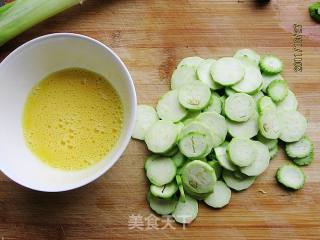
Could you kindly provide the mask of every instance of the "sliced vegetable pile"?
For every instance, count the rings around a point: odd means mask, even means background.
[[[276,156],[278,151],[278,139],[286,143],[285,151],[294,164],[286,164],[279,168],[276,175],[278,182],[288,188],[299,189],[303,187],[305,180],[305,176],[302,170],[298,167],[310,164],[313,159],[313,145],[309,138],[305,135],[307,122],[303,115],[297,111],[297,100],[293,92],[289,90],[288,85],[281,75],[283,65],[280,59],[272,55],[260,56],[255,51],[248,49],[241,49],[232,57],[224,57],[217,60],[211,59],[204,60],[199,57],[190,57],[183,59],[173,73],[171,83],[171,90],[161,97],[155,109],[151,106],[143,105],[138,106],[136,126],[132,137],[137,139],[144,140],[148,148],[153,154],[146,159],[145,166],[146,174],[150,182],[150,190],[147,198],[152,210],[161,215],[171,214],[178,223],[190,223],[196,218],[198,211],[198,200],[202,200],[208,205],[214,208],[222,208],[229,203],[231,196],[231,190],[240,191],[247,189],[254,183],[255,179],[267,169],[270,160]]]

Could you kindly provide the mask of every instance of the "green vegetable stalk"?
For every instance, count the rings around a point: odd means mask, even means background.
[[[309,7],[309,11],[310,15],[315,21],[320,22],[320,2],[318,2],[311,4]]]
[[[17,0],[13,2],[8,4],[7,4],[0,8],[0,46],[1,46],[16,36],[35,25],[69,8],[82,2],[84,0]]]
[[[1,15],[1,14],[5,12],[10,8],[11,8],[11,6],[15,3],[13,2],[9,3],[8,3],[1,7],[0,8],[0,17]]]

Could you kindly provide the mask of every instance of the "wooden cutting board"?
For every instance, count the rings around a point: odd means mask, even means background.
[[[268,171],[258,178],[252,188],[240,193],[233,193],[231,202],[225,209],[213,210],[200,203],[199,214],[195,222],[185,228],[176,224],[166,224],[152,217],[146,201],[146,194],[148,187],[143,168],[147,152],[143,142],[131,141],[125,153],[116,165],[105,175],[90,185],[70,192],[49,194],[32,191],[18,186],[3,175],[0,176],[0,240],[26,239],[222,239],[320,239],[320,161],[319,157],[320,129],[320,27],[308,17],[307,5],[312,1],[300,0],[273,0],[270,4],[263,6],[249,0],[222,0],[210,1],[202,0],[160,1],[152,0],[138,1],[128,0],[108,1],[90,0],[82,6],[76,7],[37,26],[9,43],[0,49],[0,60],[21,44],[35,37],[54,32],[73,32],[88,35],[101,41],[114,49],[127,65],[135,82],[139,103],[155,105],[159,97],[168,90],[171,74],[177,64],[183,57],[197,55],[204,58],[231,55],[239,48],[252,48],[261,53],[273,53],[283,59],[285,65],[284,76],[299,100],[299,109],[307,118],[309,122],[308,133],[315,143],[315,161],[311,166],[303,168],[308,178],[304,188],[297,192],[289,192],[278,186],[274,177],[277,168],[287,161],[282,151],[271,163]],[[302,72],[294,72],[294,53],[300,50],[294,50],[294,32],[302,28],[303,45],[295,47],[302,50]]]

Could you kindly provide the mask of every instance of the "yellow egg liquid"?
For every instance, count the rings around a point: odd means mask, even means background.
[[[73,68],[63,70],[50,75],[33,88],[26,102],[23,117],[23,129],[26,142],[31,151],[40,159],[52,167],[67,170],[78,170],[86,168],[98,162],[102,159],[110,152],[117,142],[120,135],[123,122],[123,110],[121,101],[116,91],[106,79],[99,75],[84,69]]]

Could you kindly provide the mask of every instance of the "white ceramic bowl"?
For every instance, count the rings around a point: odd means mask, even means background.
[[[3,173],[16,182],[31,189],[49,192],[57,192],[69,190],[83,186],[93,181],[106,172],[118,160],[128,144],[134,125],[137,101],[133,82],[127,68],[117,55],[109,48],[103,44],[89,37],[70,33],[61,33],[43,36],[26,43],[11,53],[0,65],[0,168]],[[120,95],[124,109],[124,124],[120,138],[112,151],[102,160],[92,167],[78,171],[64,171],[50,167],[34,156],[25,144],[22,127],[22,117],[25,101],[32,87],[49,74],[69,67],[78,67],[87,69],[100,74],[107,78]]]

